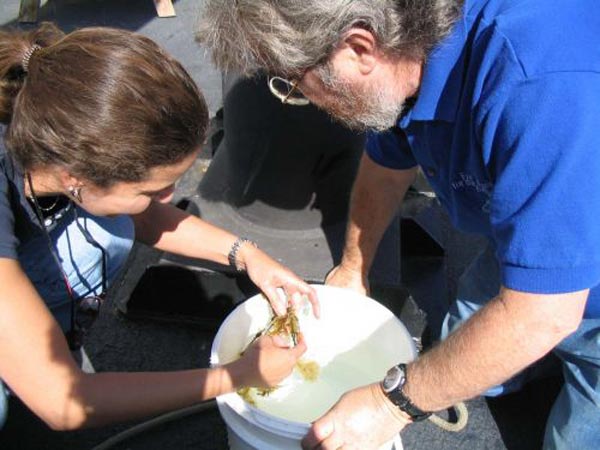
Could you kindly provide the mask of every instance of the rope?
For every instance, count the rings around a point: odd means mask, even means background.
[[[444,419],[437,415],[433,414],[428,418],[431,422],[446,431],[453,432],[458,432],[465,428],[467,424],[468,420],[468,411],[465,403],[461,402],[450,408],[454,410],[457,418],[455,422],[452,422]]]

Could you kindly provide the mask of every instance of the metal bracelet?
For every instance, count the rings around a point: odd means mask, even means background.
[[[244,243],[248,243],[257,248],[257,244],[253,241],[247,238],[242,237],[238,237],[232,246],[228,254],[229,265],[234,268],[238,272],[243,272],[244,270],[239,266],[238,262],[237,257],[239,250]]]

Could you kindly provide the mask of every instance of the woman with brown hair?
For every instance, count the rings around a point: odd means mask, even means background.
[[[286,308],[278,295],[279,287],[290,297],[306,294],[317,308],[315,291],[248,241],[225,232],[169,204],[176,180],[191,166],[206,136],[208,114],[203,98],[186,71],[151,40],[131,32],[102,28],[83,29],[65,35],[51,24],[44,24],[32,32],[0,31],[0,119],[5,145],[0,144],[0,425],[6,412],[6,395],[2,382],[53,429],[65,430],[131,419],[183,407],[244,386],[274,386],[289,374],[306,345],[289,348],[276,338],[262,338],[239,360],[219,368],[159,373],[112,373],[86,374],[76,365],[69,350],[77,348],[81,329],[77,316],[82,307],[94,307],[130,251],[133,238],[166,251],[232,265],[246,271],[280,314]]]

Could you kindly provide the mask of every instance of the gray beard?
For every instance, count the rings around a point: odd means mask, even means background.
[[[322,108],[340,122],[350,128],[360,132],[369,130],[384,131],[396,125],[398,119],[404,108],[404,103],[398,104],[390,100],[392,96],[383,90],[359,90],[346,81],[341,79],[327,66],[321,66],[317,72],[323,83],[335,96],[335,103],[321,106]]]

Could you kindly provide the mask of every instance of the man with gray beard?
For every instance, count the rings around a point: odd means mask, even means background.
[[[413,362],[391,368],[384,381],[347,392],[313,427],[302,443],[305,449],[376,449],[412,422],[479,394],[498,395],[517,389],[527,380],[528,367],[552,351],[561,359],[565,382],[547,420],[544,449],[600,449],[600,226],[600,151],[600,46],[596,45],[600,23],[600,10],[593,0],[326,0],[208,0],[197,37],[211,50],[218,67],[250,74],[261,69],[270,74],[269,89],[285,103],[300,105],[311,102],[357,130],[370,130],[367,147],[354,185],[345,248],[341,262],[329,275],[327,283],[368,292],[367,276],[379,241],[421,165],[456,228],[484,235],[490,244],[467,268],[441,330],[443,341]]]

